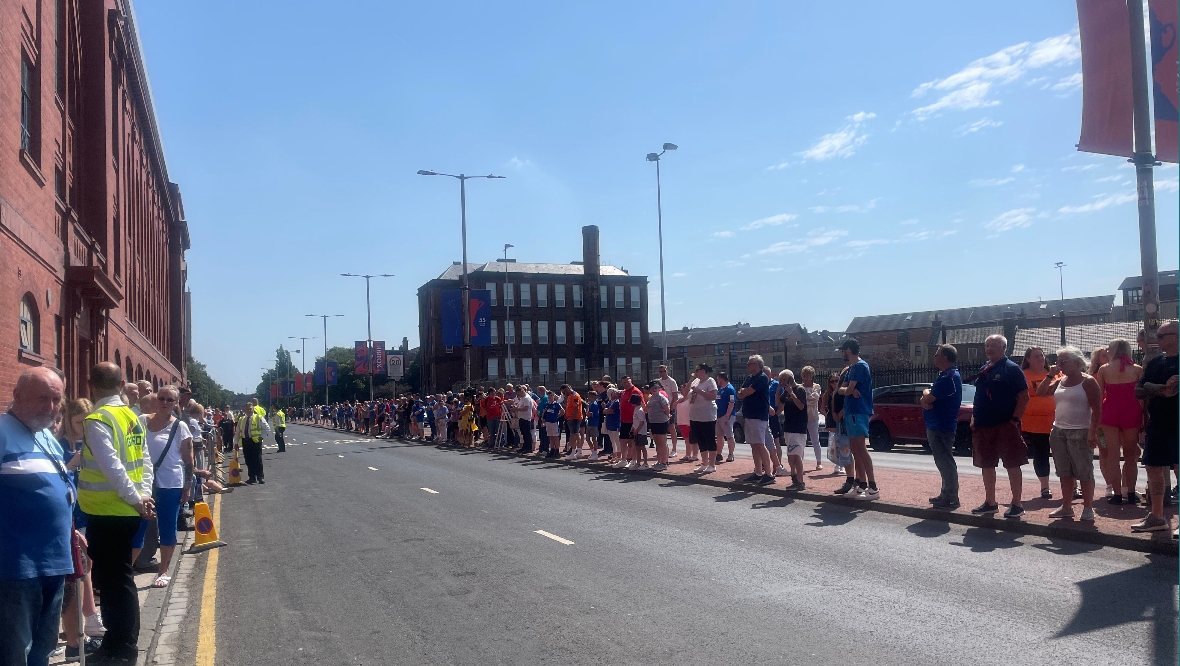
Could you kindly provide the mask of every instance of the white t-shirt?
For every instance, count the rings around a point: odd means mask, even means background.
[[[518,397],[513,400],[514,412],[517,418],[523,420],[532,420],[534,417],[535,404],[531,397],[526,394],[524,397]]]
[[[819,402],[823,389],[818,383],[813,382],[811,386],[800,385],[806,393],[806,398],[807,416],[809,422],[818,421],[819,415]]]
[[[701,422],[717,421],[717,407],[715,399],[708,399],[701,395],[696,395],[694,400],[690,404],[690,420]],[[704,393],[715,392],[717,388],[716,382],[711,376],[704,380],[694,379],[690,391],[697,389]]]
[[[184,465],[181,453],[181,445],[187,439],[191,439],[192,435],[187,424],[180,421],[168,453],[155,471],[156,485],[161,488],[182,488],[184,484]],[[150,460],[149,464],[154,464],[166,447],[175,419],[159,431],[152,431],[148,426],[148,416],[141,416],[140,421],[146,432],[147,453]]]
[[[658,380],[667,397],[672,401],[676,399],[678,395],[679,386],[676,381],[669,374],[669,377],[665,379],[660,379]]]

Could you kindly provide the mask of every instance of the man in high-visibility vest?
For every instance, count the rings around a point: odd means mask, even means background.
[[[278,446],[278,452],[285,452],[285,443],[284,434],[286,427],[286,414],[282,409],[278,409],[272,413],[271,424],[274,429],[276,442]]]
[[[271,428],[265,417],[265,412],[255,404],[249,402],[236,423],[248,472],[247,484],[265,483],[261,454],[262,442],[272,433]]]
[[[123,402],[121,395],[124,383],[120,366],[105,361],[92,367],[89,382],[95,409],[85,420],[83,456],[77,482],[80,508],[88,515],[87,537],[93,584],[101,599],[100,603],[107,632],[98,655],[103,663],[135,663],[138,656],[137,642],[140,629],[139,600],[131,561],[132,540],[142,520],[154,518],[154,501],[152,497],[152,467],[145,455],[145,431],[135,413]]]

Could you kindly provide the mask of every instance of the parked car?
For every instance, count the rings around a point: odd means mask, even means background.
[[[874,388],[874,413],[869,422],[869,444],[874,450],[883,452],[891,450],[897,442],[919,442],[928,448],[928,444],[920,399],[924,390],[930,387],[931,383],[915,383]],[[963,389],[962,406],[959,412],[955,446],[956,455],[967,455],[971,454],[971,436],[970,421],[972,414],[975,389],[974,385],[964,384]]]
[[[734,424],[733,428],[734,434],[734,438],[737,443],[745,443],[745,419],[739,406],[734,416]],[[825,421],[824,417],[821,413],[819,416],[820,439],[822,447],[827,447],[828,437],[829,434],[825,427]]]

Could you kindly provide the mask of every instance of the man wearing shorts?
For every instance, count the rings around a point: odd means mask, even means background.
[[[513,402],[513,413],[517,420],[517,429],[520,434],[520,453],[529,454],[533,453],[533,426],[535,403],[523,384],[516,389],[516,397]]]
[[[735,441],[733,431],[733,425],[736,407],[736,390],[730,382],[726,372],[718,372],[716,382],[718,386],[716,402],[716,410],[717,416],[715,437],[717,441],[717,451],[720,452],[723,445],[728,441],[728,455],[725,462],[734,462]]]
[[[642,392],[632,382],[630,376],[623,376],[620,380],[620,385],[622,392],[618,398],[621,406],[620,419],[620,433],[619,437],[621,445],[623,461],[638,460],[634,446],[634,439],[632,435],[633,421],[633,408],[628,405],[631,405],[631,395],[639,395],[642,401]]]
[[[792,370],[786,369],[779,374],[779,381],[782,388],[778,400],[779,411],[782,419],[781,424],[785,442],[785,454],[792,478],[792,483],[787,490],[800,491],[805,489],[803,478],[803,456],[807,441],[808,418],[806,389],[796,383]]]
[[[1178,394],[1178,355],[1177,322],[1171,321],[1160,326],[1157,335],[1162,354],[1148,362],[1135,392],[1136,398],[1147,399],[1148,425],[1146,431],[1146,446],[1141,460],[1147,469],[1150,512],[1140,523],[1133,524],[1132,531],[1140,532],[1168,530],[1170,522],[1163,516],[1164,496],[1169,469],[1175,470],[1180,462],[1180,414]]]
[[[702,362],[696,368],[693,379],[689,386],[688,403],[681,403],[681,408],[686,411],[689,422],[689,441],[694,442],[700,451],[700,464],[693,471],[701,473],[713,473],[716,469],[713,457],[717,449],[717,439],[715,435],[717,426],[717,384],[709,374],[713,368]]]
[[[1020,366],[1006,356],[1008,341],[1003,335],[991,335],[984,340],[984,351],[988,362],[975,378],[976,391],[973,404],[972,427],[973,464],[981,469],[985,488],[985,502],[971,511],[976,515],[993,515],[999,511],[996,497],[997,465],[1002,461],[1008,473],[1012,495],[1011,507],[1004,513],[1004,517],[1018,519],[1025,513],[1021,503],[1022,479],[1021,466],[1028,463],[1027,446],[1021,434],[1020,420],[1029,402],[1027,381]]]
[[[675,379],[669,376],[667,365],[660,365],[658,368],[658,380],[670,403],[675,406],[679,397],[678,393],[679,385]],[[674,458],[677,454],[677,443],[678,439],[675,427],[670,427],[670,450],[669,457]],[[680,422],[675,420],[675,415],[673,414],[672,422]]]
[[[568,445],[572,449],[567,459],[572,460],[579,459],[582,455],[584,419],[584,402],[581,396],[567,384],[563,384],[560,389],[564,397],[564,413],[566,426],[568,430]]]
[[[859,357],[859,342],[854,338],[847,338],[839,349],[848,368],[837,394],[844,396],[843,411],[843,424],[848,437],[854,461],[854,472],[858,491],[854,498],[869,501],[879,499],[880,494],[876,484],[871,457],[867,449],[869,421],[873,413],[873,403],[871,371],[867,363]]]
[[[764,372],[765,363],[760,355],[755,354],[748,358],[747,367],[748,377],[736,397],[742,401],[742,409],[745,422],[745,433],[746,443],[750,445],[754,460],[754,474],[749,481],[763,486],[775,483],[774,469],[768,447],[773,446],[770,435],[769,424],[770,412],[769,379]]]

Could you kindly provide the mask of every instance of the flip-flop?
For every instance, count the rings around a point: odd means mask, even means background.
[[[170,577],[166,575],[159,575],[153,582],[150,587],[155,588],[166,588],[170,582]]]

